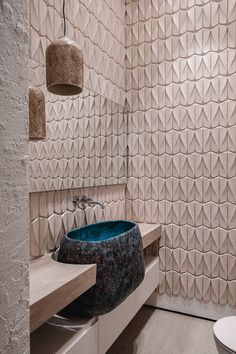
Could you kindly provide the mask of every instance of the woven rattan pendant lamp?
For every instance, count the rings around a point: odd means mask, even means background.
[[[45,99],[44,95],[42,91],[39,87],[33,86],[29,86],[29,139],[32,140],[45,139],[46,137],[46,127],[45,106]]]
[[[63,9],[64,31],[64,37],[53,42],[47,47],[46,54],[46,78],[47,88],[51,93],[64,96],[71,95],[75,95],[81,93],[83,88],[83,58],[82,53],[78,45],[70,39],[66,37],[66,27],[65,4],[65,0],[63,0]]]

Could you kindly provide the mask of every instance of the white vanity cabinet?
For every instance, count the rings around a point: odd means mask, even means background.
[[[83,319],[79,320],[77,325],[60,326],[50,323],[44,324],[31,334],[31,354],[51,354],[55,353],[60,354],[105,354],[110,347],[125,328],[143,305],[158,286],[159,282],[159,259],[158,255],[151,255],[153,252],[146,252],[145,257],[145,276],[143,281],[135,291],[123,301],[120,305],[110,312],[97,318],[89,319]],[[145,249],[160,238],[161,227],[156,224],[139,224],[143,242],[143,248]]]
[[[99,332],[99,354],[105,354],[110,347],[129,323],[157,287],[159,283],[159,259],[154,257],[148,256],[146,259],[146,264],[145,277],[143,281],[137,289],[117,307],[112,311],[98,318]]]
[[[50,354],[54,353],[63,354],[79,354],[81,353],[98,354],[98,322],[96,318],[85,321],[81,326],[74,327],[53,325],[54,324],[47,323],[43,325],[38,329],[31,334],[31,353],[36,354]]]
[[[94,354],[99,354],[99,335],[98,337],[99,332],[99,328],[98,321],[96,321],[92,326],[83,330],[79,333],[70,339],[62,348],[57,351],[57,354],[81,354],[85,353]]]

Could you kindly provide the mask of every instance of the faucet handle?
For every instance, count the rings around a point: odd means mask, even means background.
[[[79,197],[78,196],[74,196],[72,201],[74,206],[76,206],[79,200]]]
[[[86,195],[82,195],[81,199],[80,197],[80,202],[87,203],[92,201],[92,199],[87,197]]]

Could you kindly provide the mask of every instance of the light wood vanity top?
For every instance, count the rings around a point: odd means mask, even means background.
[[[54,261],[51,257],[51,254],[48,254],[30,262],[30,331],[32,332],[48,320],[56,313],[62,309],[86,291],[96,283],[96,264],[84,265],[66,264]]]
[[[139,223],[138,223],[142,237],[143,245],[143,249],[147,248],[150,245],[156,240],[160,238],[161,234],[161,226],[158,224]]]
[[[54,261],[51,257],[51,253],[30,262],[30,330],[31,332],[38,328],[55,314],[94,285],[96,282],[96,264],[86,265],[67,264]],[[147,247],[160,237],[161,229],[160,225],[154,224],[138,223],[143,241],[143,248]]]

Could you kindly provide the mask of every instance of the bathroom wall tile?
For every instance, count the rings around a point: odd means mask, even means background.
[[[236,253],[236,231],[235,229],[233,230],[228,231],[228,252],[233,255],[235,255]]]
[[[46,252],[50,251],[59,246],[61,240],[65,233],[76,227],[84,225],[85,221],[85,215],[81,209],[75,209],[72,202],[73,196],[85,194],[94,199],[105,203],[105,211],[98,206],[94,208],[89,207],[86,211],[87,221],[91,223],[97,221],[108,219],[125,219],[125,185],[115,186],[97,187],[85,189],[65,190],[53,192],[31,193],[30,196],[31,209],[35,204],[36,208],[32,210],[32,216],[36,216],[37,211],[37,217],[30,220],[30,239],[31,257],[38,257],[42,255]]]
[[[161,278],[159,292],[221,304],[236,305],[235,294],[235,199],[235,115],[236,110],[235,99],[235,2],[167,1],[138,2],[129,0],[125,6],[114,1],[114,7],[102,2],[100,6],[75,0],[74,15],[68,3],[69,31],[81,44],[85,60],[85,81],[88,87],[100,94],[101,117],[99,122],[99,108],[95,115],[94,97],[85,92],[83,98],[76,101],[57,100],[48,94],[48,140],[38,146],[30,144],[31,165],[29,169],[32,190],[37,191],[44,186],[82,186],[83,178],[88,183],[96,183],[95,177],[98,172],[100,182],[115,181],[122,168],[123,140],[118,137],[125,124],[118,125],[116,114],[112,115],[109,104],[101,95],[123,105],[127,89],[126,101],[129,111],[128,126],[129,132],[128,183],[125,203],[124,190],[113,187],[85,191],[100,200],[108,199],[104,216],[99,208],[89,211],[91,221],[124,216],[125,204],[127,217],[138,221],[159,222],[164,225],[160,251],[161,261]],[[59,196],[53,192],[46,192],[40,199],[37,193],[31,195],[31,229],[34,255],[39,254],[40,242],[44,243],[36,220],[40,217],[45,223],[42,229],[44,236],[47,228],[48,249],[52,249],[67,227],[71,227],[73,217],[77,227],[83,223],[83,217],[68,202],[72,198]],[[44,37],[44,15],[38,19],[36,15],[39,6],[37,2],[31,2],[31,35],[33,42],[30,49],[31,65],[31,78],[39,85],[45,85],[42,72],[43,59],[47,42]],[[56,1],[48,6],[46,14],[47,41],[60,32],[60,10]],[[55,223],[57,213],[64,216],[64,222]],[[60,130],[55,122],[62,122],[65,116],[67,123],[60,124]],[[58,177],[52,185],[51,180],[55,171]],[[78,137],[78,142],[72,147],[70,141]],[[59,201],[67,199],[66,203],[60,208]],[[48,156],[50,161],[37,163],[36,159],[47,160]],[[76,120],[72,125],[67,124],[70,119]],[[42,5],[41,13],[45,15],[45,6]],[[57,146],[56,153],[52,145],[52,140]],[[61,165],[54,160],[64,159]],[[78,135],[73,137],[73,131],[78,131]],[[73,165],[67,161],[73,157]],[[117,162],[114,169],[112,159]],[[64,145],[64,135],[68,140]],[[101,156],[101,164],[97,159]]]
[[[210,278],[209,278],[205,276],[203,278],[203,301],[208,302],[210,301],[211,293],[211,282]]]
[[[89,90],[84,90],[82,97],[74,99],[66,98],[59,98],[47,92],[45,86],[45,51],[49,42],[62,36],[62,8],[57,2],[34,1],[30,3],[30,71],[31,84],[41,86],[46,95],[47,127],[47,141],[30,144],[30,158],[32,166],[30,174],[30,180],[31,191],[63,188],[73,185],[81,185],[81,176],[77,181],[73,181],[72,166],[64,163],[64,169],[59,162],[55,164],[53,169],[48,169],[49,162],[43,160],[61,159],[64,148],[67,158],[76,157],[82,152],[77,150],[78,145],[72,143],[71,139],[76,138],[75,134],[81,127],[77,120],[78,117],[90,116],[94,109],[93,104],[94,96],[89,94]],[[99,8],[93,6],[90,10],[83,4],[79,4],[78,0],[68,1],[66,6],[67,24],[67,34],[71,39],[78,41],[83,52],[85,64],[85,86],[96,92],[96,96],[105,94],[106,98],[111,99],[117,104],[124,106],[125,92],[125,77],[124,72],[125,50],[125,2],[116,6],[116,11],[105,4],[103,10],[108,12],[109,16],[104,18],[104,12]],[[88,137],[89,132],[93,137],[92,130],[96,127],[82,122],[83,137]],[[92,163],[91,169],[92,173],[101,173]],[[113,155],[123,154],[126,150],[119,151],[115,150]],[[37,159],[42,161],[39,167],[34,163]],[[47,179],[49,172],[50,177],[54,178],[53,183]],[[87,140],[85,139],[84,151],[83,156],[85,156]],[[119,141],[120,132],[114,133]],[[65,178],[64,183],[55,177]],[[32,146],[37,147],[41,145],[40,149],[33,150]],[[94,175],[89,179],[94,185]],[[121,169],[116,167],[116,172],[122,173]],[[102,112],[98,111],[101,115],[100,120],[104,119]],[[69,177],[66,173],[68,167],[70,171]],[[90,105],[82,102],[91,101]],[[117,176],[113,181],[117,183]],[[101,72],[101,67],[106,64]],[[124,175],[120,176],[122,181]],[[104,179],[99,181],[105,183]],[[98,33],[100,37],[96,37]]]
[[[188,274],[187,272],[187,279],[188,277],[187,286],[187,295],[189,299],[194,298],[195,294],[195,278],[192,274]]]
[[[173,273],[171,270],[169,273],[168,271],[165,275],[165,292],[170,295],[172,294],[173,290],[173,283],[172,279],[173,277]]]
[[[182,284],[181,280],[181,276],[176,272],[173,272],[172,275],[172,280],[173,294],[177,296],[180,293]]]
[[[31,182],[35,191],[38,191],[63,188],[69,188],[69,186],[82,186],[83,178],[90,177],[86,181],[87,184],[94,185],[94,180],[97,176],[96,184],[106,182],[100,176],[106,176],[105,172],[106,166],[101,170],[102,156],[106,156],[108,150],[111,157],[113,157],[113,162],[110,166],[109,176],[114,177],[109,183],[122,183],[126,175],[125,157],[126,153],[126,119],[124,116],[124,109],[116,104],[111,105],[111,101],[105,100],[101,109],[101,117],[99,112],[100,108],[96,110],[98,115],[94,115],[95,110],[94,105],[95,100],[101,101],[101,96],[93,94],[88,90],[84,91],[84,102],[81,98],[78,103],[73,99],[61,101],[57,101],[53,109],[54,103],[50,103],[49,110],[55,118],[48,123],[48,140],[35,143],[30,141],[30,157],[29,176],[35,180]],[[68,120],[68,116],[71,117],[76,116],[79,112],[80,102],[84,110],[84,115],[79,120],[72,118]],[[118,131],[117,119],[113,120],[117,123],[112,127],[112,117],[118,114],[120,115],[119,128]],[[65,178],[63,184],[55,177]],[[47,177],[52,178],[52,181],[47,180]],[[74,178],[79,178],[75,184]],[[80,162],[75,160],[80,157]],[[77,140],[77,136],[83,138]]]
[[[135,67],[135,72],[139,73],[139,65],[144,65],[143,47],[151,41],[152,62],[151,77],[144,81],[143,68],[141,77],[130,76],[129,87],[134,87],[141,100],[137,105],[130,105],[130,123],[129,130],[141,144],[133,154],[128,167],[128,173],[132,186],[134,173],[136,185],[142,186],[141,191],[136,193],[134,186],[127,196],[129,205],[138,220],[148,220],[150,212],[146,205],[152,198],[152,205],[158,205],[158,220],[166,226],[161,243],[162,267],[165,271],[160,289],[161,294],[166,293],[190,298],[224,304],[234,301],[227,291],[228,287],[233,281],[235,265],[233,259],[235,244],[234,240],[235,222],[234,198],[235,192],[234,179],[236,174],[234,154],[235,101],[234,79],[236,68],[234,64],[235,49],[235,16],[232,10],[229,15],[227,2],[171,2],[152,3],[152,29],[158,20],[158,29],[153,32],[153,37],[144,37],[144,28],[149,28],[149,18],[145,17],[143,9],[134,0],[132,10],[137,17],[132,31],[132,21],[129,25],[129,47],[133,43],[140,56],[139,61],[130,58],[130,67]],[[151,149],[142,142],[146,128],[136,119],[144,109],[147,116],[151,112],[153,118],[150,132]],[[138,169],[132,170],[141,155],[145,156],[147,152],[151,162],[151,175],[146,167],[138,174]],[[151,105],[142,93],[151,86]],[[147,175],[151,182],[151,196],[144,188]],[[142,20],[142,25],[136,26],[139,16]],[[229,8],[235,9],[233,1]],[[142,199],[141,207],[138,198]]]
[[[31,240],[30,245],[30,251],[31,257],[39,257],[41,254],[39,240],[39,218],[37,218],[30,222],[30,236]]]
[[[160,281],[158,290],[160,294],[164,294],[165,293],[166,285],[165,279],[166,275],[165,277],[165,272],[161,271],[160,271]]]
[[[228,303],[233,307],[235,307],[236,303],[236,282],[235,280],[228,283]]]
[[[210,297],[211,295],[211,301],[216,304],[219,304],[220,299],[224,297],[223,293],[224,291],[222,286],[222,295],[221,297],[220,290],[220,280],[219,278],[215,278],[211,280],[211,292]]]

